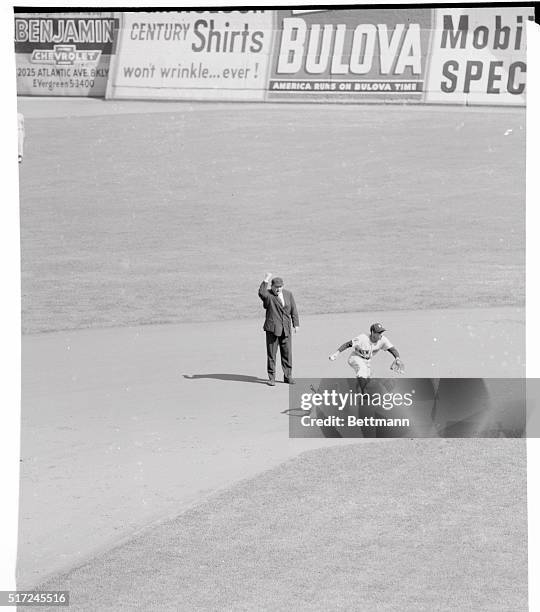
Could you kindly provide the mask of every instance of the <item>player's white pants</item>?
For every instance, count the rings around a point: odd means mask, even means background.
[[[348,360],[348,364],[352,367],[355,372],[355,376],[359,378],[365,378],[367,379],[371,377],[371,370],[370,361],[363,358],[353,353],[350,356]]]

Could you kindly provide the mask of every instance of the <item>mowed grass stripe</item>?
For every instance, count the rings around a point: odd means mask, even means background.
[[[309,452],[251,480],[245,481],[170,521],[153,527],[122,546],[42,586],[47,589],[62,588],[70,591],[72,611],[125,610],[382,610],[389,612],[448,610],[523,611],[527,609],[527,539],[524,440],[465,440],[398,440],[364,443]]]

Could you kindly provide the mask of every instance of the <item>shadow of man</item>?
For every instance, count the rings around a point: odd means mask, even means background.
[[[211,374],[196,374],[192,375],[184,374],[183,377],[190,380],[201,379],[211,379],[227,381],[243,382],[247,383],[264,384],[268,383],[266,379],[261,379],[257,377],[239,374],[224,374],[215,373]]]

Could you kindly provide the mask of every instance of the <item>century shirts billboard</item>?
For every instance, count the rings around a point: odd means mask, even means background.
[[[122,13],[122,21],[118,39],[118,53],[113,65],[107,91],[107,97],[149,99],[180,99],[203,100],[207,99],[260,100],[264,98],[268,61],[271,50],[273,17],[271,11],[246,10],[242,11],[188,11],[156,13]]]

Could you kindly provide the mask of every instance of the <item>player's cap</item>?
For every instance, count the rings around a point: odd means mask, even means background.
[[[284,284],[283,279],[279,277],[276,277],[272,279],[272,286],[278,287],[282,287]]]
[[[370,332],[381,333],[382,333],[387,330],[379,323],[373,323],[370,328]]]

